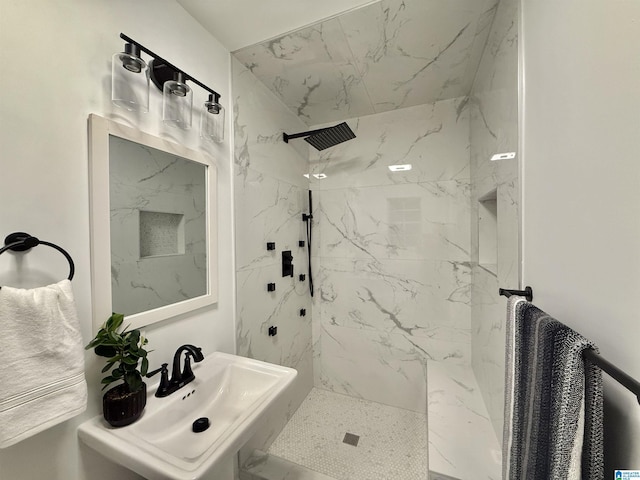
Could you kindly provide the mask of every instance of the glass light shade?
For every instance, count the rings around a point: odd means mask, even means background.
[[[124,52],[113,54],[112,61],[112,102],[116,105],[131,111],[149,112],[149,70],[147,64],[135,53],[129,53],[130,47]]]
[[[224,140],[225,114],[224,107],[212,99],[211,94],[209,100],[205,102],[201,111],[200,126],[200,136],[218,143],[222,143]]]
[[[191,128],[192,120],[192,90],[184,81],[183,73],[176,73],[174,80],[166,81],[163,86],[163,120],[165,124],[183,129],[187,129]]]

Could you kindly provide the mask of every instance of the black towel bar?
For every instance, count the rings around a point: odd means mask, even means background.
[[[634,394],[637,398],[640,405],[640,382],[639,382],[602,357],[592,349],[586,349],[583,354],[583,357],[599,367],[603,371]],[[521,296],[525,297],[530,303],[533,298],[533,292],[531,287],[527,286],[524,290],[517,290],[499,289],[499,295],[509,297],[513,295]]]
[[[64,255],[69,263],[70,271],[68,279],[72,280],[75,270],[74,262],[69,254],[62,248],[52,243],[40,240],[36,237],[30,235],[24,232],[14,232],[6,237],[4,241],[5,245],[4,247],[0,248],[0,254],[1,254],[8,250],[17,251],[26,251],[40,244],[52,247]]]
[[[615,380],[634,394],[637,398],[639,405],[640,403],[640,383],[611,363],[602,357],[592,349],[588,349],[583,352],[583,357],[599,367],[602,370]]]
[[[509,297],[513,295],[525,297],[530,303],[533,299],[533,292],[531,287],[527,286],[524,290],[512,290],[499,288],[499,295],[502,296]]]

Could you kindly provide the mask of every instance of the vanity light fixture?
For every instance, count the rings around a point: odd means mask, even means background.
[[[202,108],[200,120],[200,136],[211,140],[217,143],[220,143],[224,141],[224,135],[225,113],[224,108],[219,102],[220,95],[216,93],[214,94],[209,94],[208,100],[204,104]]]
[[[192,114],[193,90],[186,82],[194,83],[208,92],[208,100],[204,103],[200,125],[200,136],[218,142],[224,141],[224,109],[220,103],[220,94],[121,32],[120,38],[126,41],[124,51],[114,55],[112,65],[112,100],[114,104],[131,110],[149,112],[149,80],[163,92],[163,121],[169,125],[185,129],[191,128]],[[153,58],[147,64],[140,55],[140,51]]]
[[[112,102],[121,107],[131,111],[148,112],[149,104],[149,79],[148,66],[140,57],[140,49],[137,45],[130,43],[126,43],[123,51],[113,55],[112,60]]]
[[[190,129],[192,121],[192,97],[193,95],[192,90],[185,82],[184,73],[175,71],[173,80],[165,81],[163,87],[163,122],[168,125],[185,129]]]
[[[393,172],[404,171],[408,171],[412,169],[412,165],[410,164],[401,164],[397,165],[392,165],[388,166],[389,170]]]

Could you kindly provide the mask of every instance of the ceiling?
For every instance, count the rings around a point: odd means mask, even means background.
[[[189,14],[195,18],[229,50],[233,51],[303,27],[335,15],[372,2],[372,0],[216,0],[177,0]]]
[[[316,1],[309,10],[289,8],[301,4],[312,5],[306,0],[280,0],[279,5],[287,4],[286,12],[292,12],[281,28],[270,24],[274,12],[265,12],[264,4],[276,0],[233,0],[235,7],[231,9],[230,1],[216,1],[216,13],[206,11],[204,0],[177,0],[219,39],[221,25],[208,27],[211,22],[220,23],[220,12],[226,11],[227,45],[241,45],[261,36],[259,42],[233,51],[234,56],[256,75],[293,113],[310,126],[468,95],[484,49],[499,0],[380,0],[372,2],[338,0],[342,8],[364,5],[335,15],[337,0]],[[324,10],[318,4],[328,5],[329,17],[318,17],[316,23],[309,24],[310,14],[323,15]],[[261,31],[250,31],[252,25],[264,24]],[[294,30],[289,27],[297,23],[308,25]],[[189,9],[201,8],[200,14]]]

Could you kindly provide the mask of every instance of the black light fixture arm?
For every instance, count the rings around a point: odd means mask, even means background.
[[[213,100],[218,103],[221,96],[219,93],[199,81],[190,75],[147,48],[134,40],[123,33],[120,33],[120,38],[131,44],[136,45],[139,49],[159,62],[161,62],[163,66],[167,67],[172,70],[183,74],[185,80],[189,80],[199,86],[213,95]],[[162,89],[161,85],[159,89]]]

